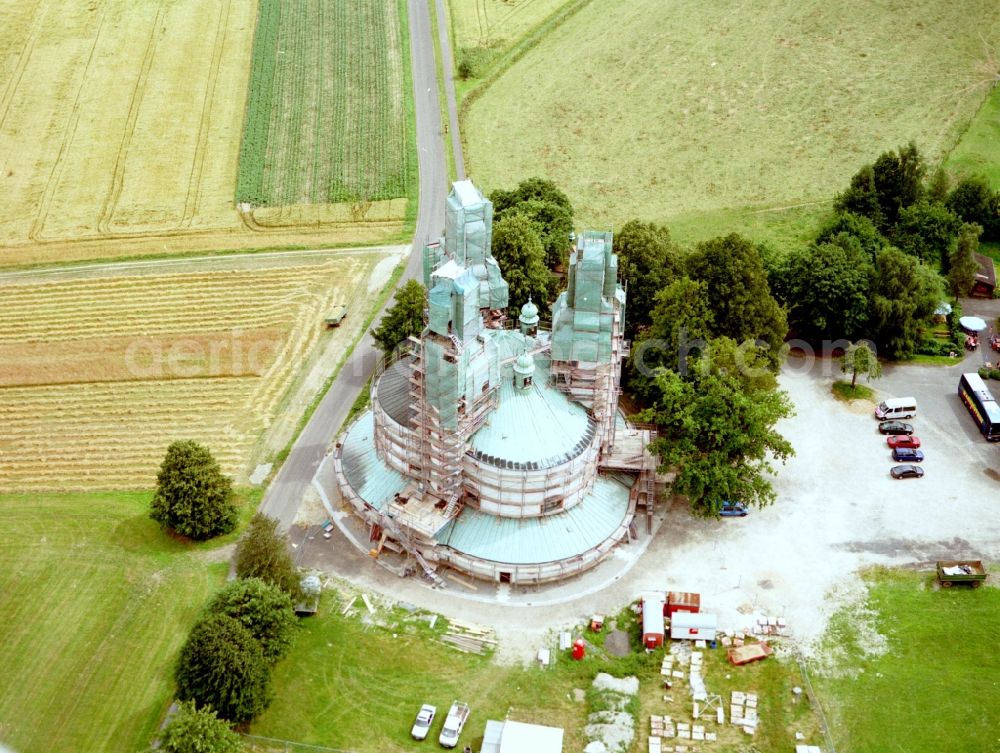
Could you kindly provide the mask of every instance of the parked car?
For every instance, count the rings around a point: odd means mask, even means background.
[[[893,478],[897,479],[910,478],[908,477],[922,478],[924,475],[924,469],[918,466],[912,465],[898,465],[891,468],[890,472]]]
[[[911,435],[914,429],[912,425],[908,423],[900,421],[886,421],[879,424],[878,431],[884,435]]]
[[[724,517],[745,517],[749,512],[747,507],[744,503],[736,501],[724,501],[720,503],[718,514]]]
[[[452,704],[446,717],[439,738],[439,743],[442,747],[449,748],[454,748],[470,713],[469,705],[456,700]]]
[[[918,437],[911,435],[893,435],[888,437],[887,441],[889,448],[918,448],[921,446],[921,442]]]
[[[411,736],[416,740],[424,740],[427,736],[436,714],[436,707],[429,704],[423,704],[418,712],[413,726],[411,730]]]
[[[920,450],[907,447],[898,447],[893,449],[892,454],[893,460],[900,462],[915,463],[924,461],[924,453]]]

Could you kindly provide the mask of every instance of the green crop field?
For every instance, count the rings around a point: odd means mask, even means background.
[[[237,200],[260,206],[376,201],[408,196],[413,173],[410,157],[410,130],[407,106],[409,90],[405,60],[407,54],[405,13],[399,0],[358,0],[348,3],[329,0],[304,0],[295,3],[261,0],[253,47],[250,85],[239,166]]]
[[[219,542],[192,546],[170,538],[147,516],[150,493],[0,495],[0,529],[5,532],[0,557],[0,741],[21,753],[49,753],[53,751],[136,751],[148,744],[172,698],[175,656],[210,593],[225,580],[227,552]],[[258,493],[244,499],[244,511],[256,507]]]
[[[551,32],[467,106],[463,122],[468,172],[487,190],[509,186],[530,175],[553,178],[572,198],[580,222],[604,228],[634,217],[665,222],[681,217],[688,228],[682,235],[696,237],[736,229],[787,225],[778,235],[800,236],[860,166],[883,151],[914,140],[932,163],[943,158],[976,113],[996,76],[996,50],[1000,42],[1000,5],[984,0],[956,3],[916,0],[912,3],[802,0],[771,0],[765,3],[700,3],[689,0],[612,0],[589,4]],[[802,211],[800,216],[752,215],[752,211],[787,207]],[[740,216],[736,228],[726,222],[732,210]]]
[[[929,574],[883,571],[868,577],[869,593],[866,603],[835,614],[823,646],[830,658],[825,676],[814,677],[827,709],[837,748],[852,753],[881,753],[888,750],[911,751],[948,751],[952,753],[992,753],[1000,749],[997,711],[1000,707],[1000,655],[996,650],[996,637],[1000,629],[1000,589],[957,587],[939,591]]]

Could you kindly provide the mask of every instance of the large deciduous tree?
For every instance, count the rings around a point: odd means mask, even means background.
[[[789,323],[796,335],[812,342],[828,339],[853,338],[864,332],[868,317],[869,293],[871,266],[868,257],[855,237],[842,232],[827,242],[810,247],[793,250],[786,258],[780,271],[774,275],[776,296],[789,307]]]
[[[615,234],[614,247],[618,256],[619,274],[628,287],[628,295],[625,332],[628,337],[634,337],[644,328],[652,324],[652,312],[657,294],[680,273],[681,265],[680,250],[672,240],[668,227],[632,220],[623,225]]]
[[[699,244],[686,261],[690,278],[706,283],[709,302],[713,309],[712,336],[728,336],[738,341],[761,340],[765,344],[773,364],[777,365],[781,358],[781,347],[788,329],[785,313],[772,296],[759,249],[748,240],[734,233]]]
[[[219,466],[207,448],[191,440],[173,442],[168,448],[157,477],[157,486],[151,505],[150,516],[162,525],[183,536],[201,541],[231,531],[237,523],[238,511],[233,499],[232,480],[222,473]]]
[[[883,224],[881,228],[884,234],[897,223],[901,210],[912,205],[921,199],[924,193],[923,180],[926,173],[926,167],[922,156],[914,143],[912,142],[895,152],[889,151],[880,155],[873,165],[874,180]]]
[[[783,461],[794,453],[790,443],[773,428],[778,420],[792,414],[791,405],[783,392],[771,389],[757,389],[740,374],[710,366],[695,370],[686,377],[663,368],[655,376],[656,397],[652,406],[641,417],[657,424],[657,436],[650,448],[659,455],[661,470],[676,472],[671,487],[673,492],[686,496],[697,514],[716,515],[723,500],[738,500],[761,507],[774,501],[775,493],[767,477],[773,472],[772,459]]]
[[[150,748],[149,753],[157,749],[161,753],[240,753],[243,749],[242,740],[226,721],[218,717],[214,710],[207,707],[198,709],[193,702],[187,701],[180,704],[176,712],[159,735],[159,748]]]
[[[278,521],[261,513],[256,513],[237,545],[235,556],[237,577],[242,578],[258,578],[279,588],[294,598],[299,595],[299,577],[289,553],[287,536],[277,531]]]
[[[872,281],[869,331],[881,354],[893,359],[904,358],[913,354],[919,342],[919,330],[939,305],[944,294],[941,278],[929,268],[921,264],[914,258],[897,249],[890,247],[885,249],[878,255]]]
[[[377,328],[372,334],[376,344],[383,352],[389,353],[410,336],[420,334],[424,326],[425,292],[422,284],[415,280],[409,280],[394,293],[394,303],[386,312]]]
[[[955,240],[961,221],[953,212],[943,205],[920,201],[901,210],[894,233],[895,244],[898,248],[923,261],[939,262],[947,266],[948,252]]]
[[[886,245],[886,241],[874,224],[867,216],[845,212],[840,212],[820,231],[815,243],[820,244],[830,242],[839,235],[846,234],[856,239],[859,243],[869,262],[873,262],[879,251]]]
[[[946,205],[965,222],[979,224],[983,229],[982,240],[991,241],[1000,240],[1000,192],[994,192],[984,176],[972,176],[959,182],[947,198]]]
[[[573,231],[573,208],[568,198],[552,181],[534,176],[521,182],[512,190],[499,189],[492,192],[490,198],[494,206],[494,222],[515,213],[525,215],[534,222],[545,252],[545,262],[550,268],[565,263],[570,247],[570,236]]]
[[[180,652],[175,673],[178,700],[191,700],[199,707],[210,706],[221,717],[235,723],[248,721],[262,711],[269,703],[269,666],[263,654],[260,644],[246,627],[225,614],[210,614],[195,625]]]
[[[224,614],[236,620],[250,631],[260,644],[264,657],[272,663],[285,654],[291,645],[292,633],[296,624],[292,601],[289,595],[276,586],[257,578],[234,580],[217,593],[207,607],[207,612]]]
[[[549,300],[552,277],[545,263],[545,253],[536,224],[526,215],[514,212],[505,215],[493,224],[492,252],[509,287],[509,300],[511,308],[519,308],[530,299],[540,304]]]

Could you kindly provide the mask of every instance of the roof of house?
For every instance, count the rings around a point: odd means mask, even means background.
[[[996,274],[994,264],[992,259],[982,254],[977,253],[973,255],[979,268],[975,276],[976,282],[985,284],[991,288],[996,288]]]

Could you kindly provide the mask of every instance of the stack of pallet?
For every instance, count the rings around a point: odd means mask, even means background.
[[[759,721],[757,709],[757,694],[733,691],[731,699],[731,723],[737,727],[741,727],[746,734],[751,735],[755,733]]]
[[[671,716],[655,715],[651,715],[650,720],[650,735],[656,737],[671,738],[675,737],[675,727]]]

